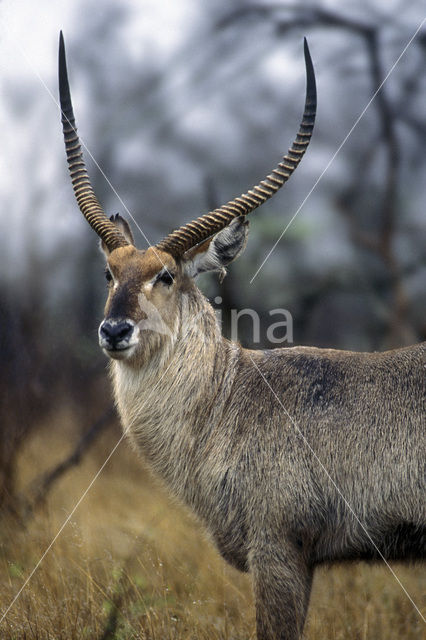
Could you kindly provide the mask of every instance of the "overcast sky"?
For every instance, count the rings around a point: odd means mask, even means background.
[[[201,63],[209,45],[201,40],[203,50],[191,50],[191,24],[204,24],[198,19],[213,6],[213,0],[204,4],[193,0],[126,0],[105,2],[92,0],[82,2],[56,1],[3,0],[0,4],[0,88],[5,100],[0,100],[0,121],[2,140],[0,156],[0,187],[3,205],[0,211],[0,232],[9,226],[10,198],[17,199],[20,206],[14,207],[14,224],[27,225],[31,210],[25,187],[30,158],[34,157],[33,148],[36,138],[31,131],[45,131],[50,149],[41,150],[43,159],[32,169],[37,172],[36,181],[46,193],[59,162],[65,167],[57,103],[57,51],[59,30],[63,29],[67,42],[75,41],[83,22],[105,10],[105,6],[127,7],[131,9],[132,19],[126,23],[126,44],[136,60],[149,60],[150,56],[173,61],[179,56],[192,56],[194,60],[200,60],[201,76],[204,71]],[[202,136],[213,129],[212,123],[220,114],[220,103],[210,108],[209,97],[199,92],[192,104],[188,101],[195,87],[202,86],[202,77],[185,78],[185,65],[181,64],[165,82],[189,84],[177,97],[183,100],[184,109],[176,105],[181,130],[188,126]],[[264,56],[258,56],[256,47],[260,47],[262,42],[250,40],[252,32],[248,29],[243,52],[232,51],[234,63],[239,53],[252,65],[261,62],[285,95],[291,95],[295,85],[299,96],[303,81],[303,61],[283,66],[284,49],[270,47]],[[398,16],[398,22],[405,22],[413,32],[420,22],[419,3],[402,4],[400,0],[375,1],[376,8]],[[37,221],[39,228],[49,228],[52,212],[63,206],[76,209],[69,197],[70,188],[65,179],[50,190],[52,201],[47,203]],[[366,14],[367,0],[346,1],[344,8],[339,0],[324,0],[322,6],[332,6],[361,20]],[[84,96],[80,93],[88,79],[81,75],[73,84],[73,95],[78,101],[77,121],[84,124]],[[57,221],[69,234],[78,233],[74,209],[71,215],[62,217]],[[324,104],[328,89],[324,70],[317,64],[317,77],[321,85],[320,105]],[[12,110],[6,93],[13,90],[15,96],[23,95],[19,114]],[[230,151],[238,145],[231,139],[235,132],[232,120],[228,120],[230,127],[228,132],[223,119]],[[345,125],[345,134],[370,95],[364,97],[354,96],[360,103],[355,110],[352,122]],[[322,113],[320,108],[317,127],[324,133],[330,122],[321,121]],[[29,87],[37,99],[33,105],[28,103]],[[327,175],[332,175],[342,164],[334,163]],[[234,84],[241,81],[242,73],[230,79]],[[208,74],[223,73],[210,65]],[[362,134],[363,121],[357,131],[358,139]],[[227,88],[226,74],[221,85]],[[326,104],[327,109],[335,108],[333,104]],[[315,50],[315,33],[311,41]],[[213,99],[221,99],[220,91]],[[323,158],[324,167],[329,158]],[[310,158],[303,165],[309,166]]]
[[[67,44],[77,40],[81,25],[111,6],[130,8],[132,19],[126,22],[125,43],[131,55],[145,64],[154,55],[158,66],[173,63],[173,74],[164,74],[162,90],[176,99],[174,109],[183,130],[187,125],[201,137],[211,135],[213,122],[220,114],[220,104],[211,109],[210,96],[203,91],[204,75],[203,60],[209,60],[209,44],[198,31],[195,38],[203,46],[196,50],[190,37],[192,24],[202,25],[200,18],[200,5],[194,0],[145,0],[97,1],[73,2],[41,0],[37,2],[5,0],[0,3],[0,84],[5,100],[0,101],[0,119],[2,131],[2,151],[0,155],[0,186],[3,202],[0,212],[0,231],[8,218],[7,226],[26,225],[31,204],[26,201],[25,181],[27,171],[32,170],[38,184],[47,191],[58,163],[59,152],[64,160],[57,102],[57,52],[59,30],[63,30]],[[249,42],[245,48],[232,54],[233,65],[238,69],[238,55],[243,64],[253,67],[260,59],[264,64],[265,58],[257,53],[263,42]],[[91,79],[80,74],[72,84],[78,123],[86,124],[83,117],[86,96],[81,94],[81,87]],[[34,145],[38,143],[31,131],[44,131],[49,153],[45,151],[37,165],[29,168],[29,157],[34,155]],[[272,48],[267,57],[268,72],[281,81],[283,76],[283,58]],[[61,188],[56,184],[56,202],[44,202],[43,213],[38,220],[39,226],[49,228],[52,208],[56,207]],[[303,83],[303,61],[300,55],[300,64],[286,68],[286,86],[290,92],[292,78]],[[230,150],[237,148],[234,130],[231,125],[226,133]],[[15,199],[13,223],[8,219],[10,197]],[[209,79],[224,70],[215,68],[210,59],[209,64]],[[226,87],[228,82],[225,71],[224,77],[215,86]],[[192,61],[192,78],[188,76],[187,59]],[[64,216],[58,224],[66,224],[72,219]],[[112,65],[114,57],[105,52],[105,57]],[[132,157],[130,148],[126,148],[127,160]],[[16,112],[16,99],[21,96],[21,101]],[[241,80],[237,77],[233,77],[234,84]],[[64,183],[63,188],[69,191],[69,185]],[[196,100],[190,100],[196,90]],[[226,130],[227,119],[222,118]],[[96,158],[96,149],[90,150]],[[219,92],[218,101],[223,99]],[[170,175],[171,181],[177,176]],[[157,128],[162,124],[159,119]]]
[[[174,2],[159,0],[121,0],[117,2],[98,2],[91,0],[79,2],[41,0],[37,2],[5,0],[0,3],[0,87],[4,100],[0,100],[0,123],[2,134],[2,151],[0,155],[0,185],[3,205],[0,210],[0,231],[4,232],[5,228],[18,230],[20,224],[26,224],[29,207],[26,201],[25,185],[31,151],[31,132],[34,128],[39,131],[46,129],[46,142],[51,145],[52,153],[43,154],[42,166],[34,166],[41,188],[47,187],[58,161],[56,154],[55,141],[58,148],[62,146],[57,103],[57,53],[59,32],[62,28],[67,42],[77,40],[81,22],[101,13],[107,6],[130,7],[133,19],[127,23],[126,41],[132,54],[138,59],[153,55],[169,58],[184,44],[185,24],[191,20],[191,13],[194,9],[192,0],[181,0]],[[38,221],[42,225],[49,225],[51,206],[46,202],[46,216]],[[84,96],[79,95],[78,85],[73,93],[79,97],[79,114],[82,110]],[[22,94],[21,114],[16,112],[15,100]],[[12,197],[19,205],[13,207],[14,219],[10,220],[10,201]],[[19,250],[18,232],[8,241],[16,244],[14,252]],[[34,94],[34,104],[28,104],[28,98]],[[14,99],[12,108],[8,96],[13,94]],[[55,138],[51,133],[55,126],[57,130]],[[65,161],[62,147],[59,151]],[[61,192],[58,187],[55,198]],[[62,221],[70,220],[65,216]]]
[[[92,13],[102,12],[103,2],[91,0],[80,2],[41,0],[34,2],[27,0],[3,0],[0,4],[1,27],[0,60],[1,78],[18,75],[23,77],[39,74],[45,82],[49,82],[56,67],[56,54],[58,34],[61,29],[71,36],[73,31],[77,31],[80,22]],[[167,0],[120,0],[114,3],[118,6],[128,6],[132,8],[133,19],[129,28],[129,47],[134,46],[136,50],[147,45],[154,38],[157,46],[165,51],[173,50],[182,38],[184,23],[191,19],[191,13],[194,9],[192,0],[181,0],[174,2]]]

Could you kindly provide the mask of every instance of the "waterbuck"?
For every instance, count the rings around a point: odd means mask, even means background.
[[[107,262],[108,298],[99,333],[99,344],[110,359],[115,399],[126,434],[174,495],[191,507],[205,525],[223,557],[236,568],[253,574],[258,640],[293,640],[302,636],[314,568],[324,562],[364,559],[420,559],[425,555],[424,455],[426,343],[382,353],[364,353],[303,347],[250,351],[223,338],[213,309],[193,281],[199,273],[210,271],[225,272],[225,267],[243,251],[248,231],[246,216],[273,195],[292,175],[310,142],[316,109],[315,75],[305,40],[307,87],[303,119],[294,142],[284,159],[260,184],[225,205],[190,222],[146,250],[137,250],[128,223],[118,215],[108,219],[96,198],[84,164],[71,102],[62,35],[59,56],[60,99],[65,146],[73,188],[82,213],[101,239]]]

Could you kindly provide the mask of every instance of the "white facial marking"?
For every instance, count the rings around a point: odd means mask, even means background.
[[[104,319],[101,323],[98,332],[100,346],[106,355],[114,359],[121,360],[129,358],[133,353],[139,341],[139,337],[140,331],[138,326],[129,318],[119,318],[117,319]],[[123,324],[127,324],[132,331],[117,341],[110,331],[105,331],[106,327],[110,329]]]

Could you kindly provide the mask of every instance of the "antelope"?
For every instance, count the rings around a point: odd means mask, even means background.
[[[110,361],[114,397],[126,435],[174,496],[187,504],[203,523],[224,559],[239,570],[251,573],[256,607],[257,640],[297,640],[303,632],[314,570],[319,564],[349,560],[424,560],[426,520],[424,501],[425,353],[426,343],[381,353],[363,353],[311,347],[288,347],[256,352],[223,338],[212,306],[195,285],[197,275],[212,270],[224,275],[227,266],[243,252],[248,234],[247,215],[275,194],[297,167],[311,139],[316,111],[316,87],[314,71],[306,40],[304,50],[307,81],[304,112],[299,131],[286,156],[266,178],[243,195],[177,229],[146,250],[137,249],[128,223],[119,214],[108,218],[96,197],[83,160],[70,96],[63,38],[60,34],[59,73],[61,117],[69,170],[79,208],[100,239],[107,263],[108,296],[98,342]]]

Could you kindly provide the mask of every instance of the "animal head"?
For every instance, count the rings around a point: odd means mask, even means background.
[[[105,308],[105,317],[99,328],[100,345],[109,356],[115,359],[128,359],[138,356],[137,360],[148,360],[166,343],[176,338],[182,322],[182,315],[191,311],[181,303],[183,298],[187,300],[197,294],[194,280],[200,273],[213,270],[223,273],[226,266],[244,249],[249,224],[242,215],[225,228],[206,241],[190,249],[180,256],[154,246],[144,250],[137,249],[126,221],[117,215],[110,219],[121,230],[128,243],[111,251],[102,241],[102,247],[106,257],[106,276],[108,283],[108,296]]]
[[[61,32],[59,48],[59,80],[61,116],[67,159],[74,192],[81,211],[101,240],[101,245],[106,257],[106,275],[108,283],[108,297],[105,309],[105,317],[99,328],[99,343],[110,358],[130,361],[138,357],[149,358],[167,342],[176,337],[181,319],[182,296],[196,294],[195,277],[203,272],[217,271],[224,277],[227,267],[245,248],[248,230],[246,216],[275,194],[294,172],[305,152],[313,131],[316,107],[316,89],[314,72],[306,40],[304,46],[307,82],[304,114],[298,133],[287,154],[265,179],[244,194],[172,232],[156,245],[144,250],[137,249],[128,223],[119,215],[107,217],[95,195],[85,166],[76,127],[68,82],[64,42]]]

